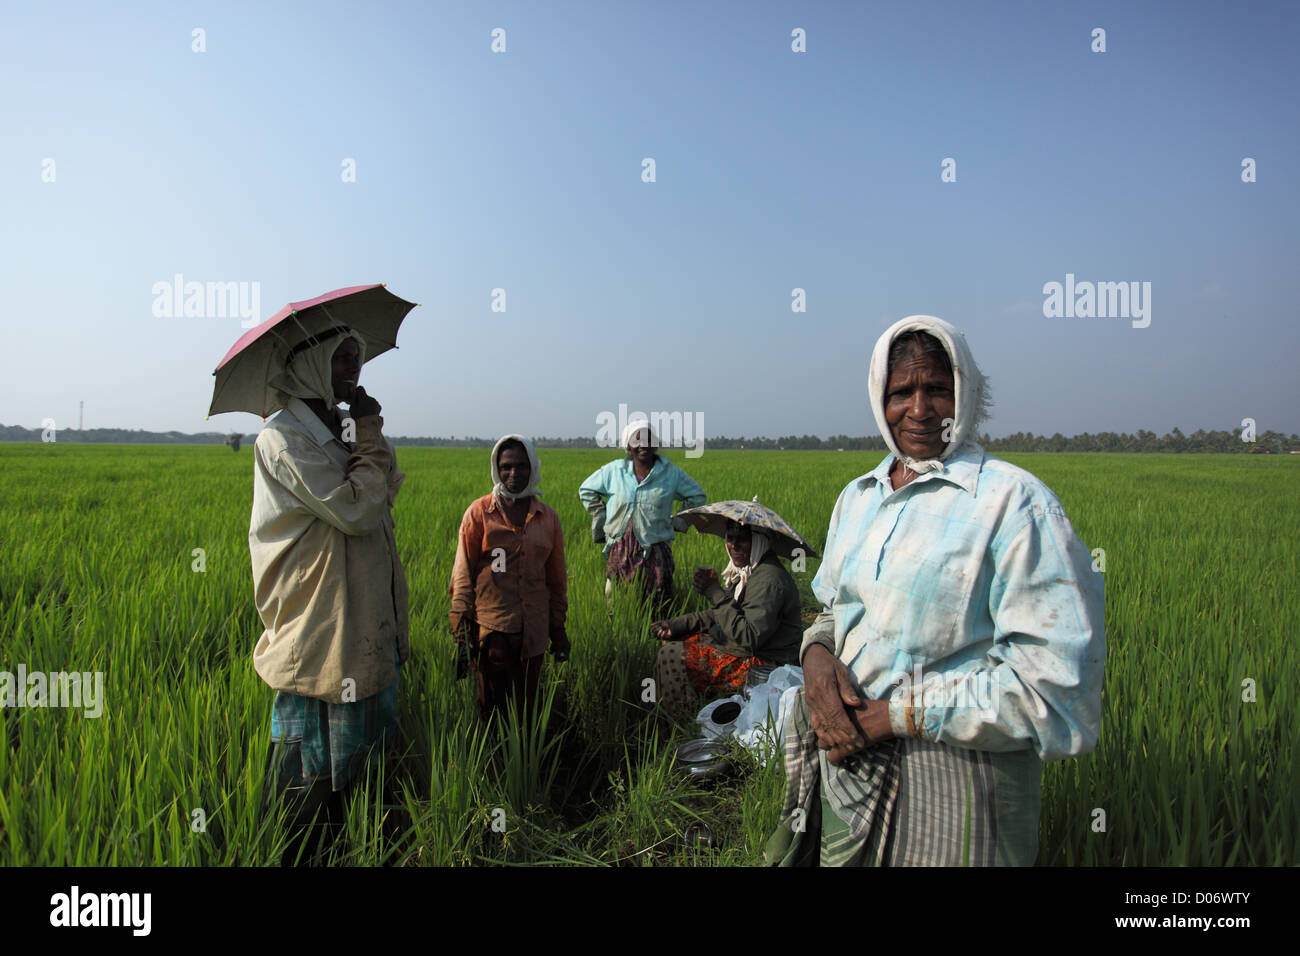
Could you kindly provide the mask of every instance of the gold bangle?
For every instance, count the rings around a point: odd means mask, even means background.
[[[914,706],[909,700],[904,706],[904,715],[907,732],[913,737],[919,736],[914,723]]]

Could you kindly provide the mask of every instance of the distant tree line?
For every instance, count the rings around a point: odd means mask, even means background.
[[[59,427],[52,436],[57,443],[182,444],[230,444],[232,439],[237,437],[241,443],[252,444],[256,439],[256,434],[234,436],[223,432],[185,433],[175,431],[157,432],[111,428],[90,429],[82,430]],[[0,442],[41,442],[43,438],[43,429],[0,425]]]
[[[1199,429],[1189,436],[1176,427],[1169,433],[1161,437],[1150,431],[1140,430],[1135,434],[1107,432],[1067,437],[1057,433],[1050,437],[1019,433],[996,439],[981,437],[981,444],[990,451],[1050,452],[1221,453],[1287,453],[1300,450],[1300,436],[1268,431],[1258,433],[1253,442],[1243,440],[1241,430],[1208,431]]]
[[[997,452],[1274,453],[1300,452],[1300,436],[1268,431],[1258,433],[1254,442],[1244,441],[1239,430],[1206,431],[1201,429],[1187,436],[1177,427],[1163,437],[1142,429],[1133,434],[1108,432],[1067,437],[1057,433],[1049,437],[1022,432],[996,439],[984,434],[977,439],[988,451]],[[175,431],[164,432],[118,429],[58,429],[54,436],[57,442],[164,444],[252,444],[257,436],[211,432],[188,434]],[[772,437],[705,437],[705,449],[886,451],[884,438],[835,435],[825,439],[812,435]],[[491,448],[496,439],[473,437],[396,437],[389,437],[393,445]],[[594,437],[568,438],[540,437],[534,440],[539,448],[599,448]],[[41,442],[42,430],[0,425],[0,442]]]

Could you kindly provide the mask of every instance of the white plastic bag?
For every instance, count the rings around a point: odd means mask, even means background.
[[[705,739],[724,739],[733,735],[764,764],[770,755],[779,751],[786,719],[795,693],[803,684],[803,673],[801,667],[785,665],[775,669],[765,683],[754,686],[749,691],[749,700],[739,695],[710,702],[700,712],[696,719],[703,729]],[[741,712],[733,721],[723,724],[716,723],[711,717],[716,709],[728,702],[741,703]]]

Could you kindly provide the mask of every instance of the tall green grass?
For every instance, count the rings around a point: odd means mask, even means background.
[[[283,821],[261,814],[272,692],[255,676],[250,655],[262,627],[253,608],[247,534],[251,489],[251,455],[214,447],[0,445],[0,670],[104,672],[104,716],[57,709],[0,709],[0,861],[10,864],[273,865],[285,847]],[[1101,742],[1092,754],[1045,767],[1040,864],[1280,864],[1300,859],[1300,779],[1292,737],[1300,663],[1291,636],[1300,566],[1300,461],[1245,456],[1008,455],[1057,491],[1087,547],[1106,549],[1107,662]],[[396,506],[397,535],[411,590],[412,658],[403,669],[398,744],[351,799],[337,862],[412,866],[480,864],[704,865],[757,863],[779,813],[783,790],[780,762],[737,757],[737,773],[713,785],[693,784],[672,769],[671,751],[692,729],[660,720],[642,693],[658,646],[647,634],[652,612],[629,590],[605,602],[603,557],[575,494],[579,482],[611,456],[605,452],[541,450],[542,488],[563,522],[569,571],[571,661],[544,666],[542,705],[532,719],[478,720],[469,683],[453,679],[446,590],[461,513],[489,485],[486,449],[398,449],[408,479]],[[820,547],[837,493],[881,456],[856,453],[709,452],[694,460],[671,454],[715,499],[760,497]],[[721,541],[691,532],[676,542],[678,609],[694,605],[688,584],[693,566],[725,562]],[[715,847],[691,846],[681,835],[695,825],[709,828]],[[815,560],[796,577],[808,607]],[[206,549],[206,571],[192,571],[194,548]],[[1245,679],[1254,680],[1256,700],[1242,701]]]

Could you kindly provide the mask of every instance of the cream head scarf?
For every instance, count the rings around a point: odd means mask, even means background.
[[[648,433],[651,446],[657,449],[659,445],[659,439],[652,429],[648,420],[644,419],[634,419],[626,424],[622,436],[622,447],[626,451],[637,433],[643,431]]]
[[[540,479],[540,467],[539,460],[532,442],[519,434],[509,434],[500,438],[494,446],[491,453],[491,477],[493,484],[493,494],[498,502],[513,501],[542,493],[539,487]],[[528,484],[524,490],[518,494],[510,493],[501,481],[497,462],[502,446],[511,441],[519,442],[525,449],[530,465],[530,476]]]
[[[992,400],[988,381],[978,368],[962,333],[945,321],[932,316],[914,315],[897,321],[878,339],[871,356],[868,387],[870,402],[876,422],[888,447],[897,459],[916,474],[943,469],[943,462],[963,443],[974,440],[979,425],[987,419]],[[888,379],[888,355],[893,341],[902,334],[914,330],[927,332],[942,344],[953,366],[955,401],[953,438],[937,459],[916,460],[902,454],[896,444],[885,416],[884,394]]]
[[[730,559],[722,574],[722,581],[726,587],[736,581],[736,586],[733,600],[739,600],[746,584],[753,570],[771,547],[765,534],[753,528],[747,528],[751,533],[751,540],[749,562],[743,567],[737,567]]]
[[[321,399],[331,411],[337,406],[332,383],[332,361],[334,353],[345,340],[350,338],[357,342],[359,353],[359,364],[364,365],[366,354],[366,342],[360,334],[331,320],[325,315],[298,323],[306,336],[291,349],[288,360],[284,367],[270,379],[269,385],[283,395],[283,403],[287,405],[289,396],[304,399]]]

